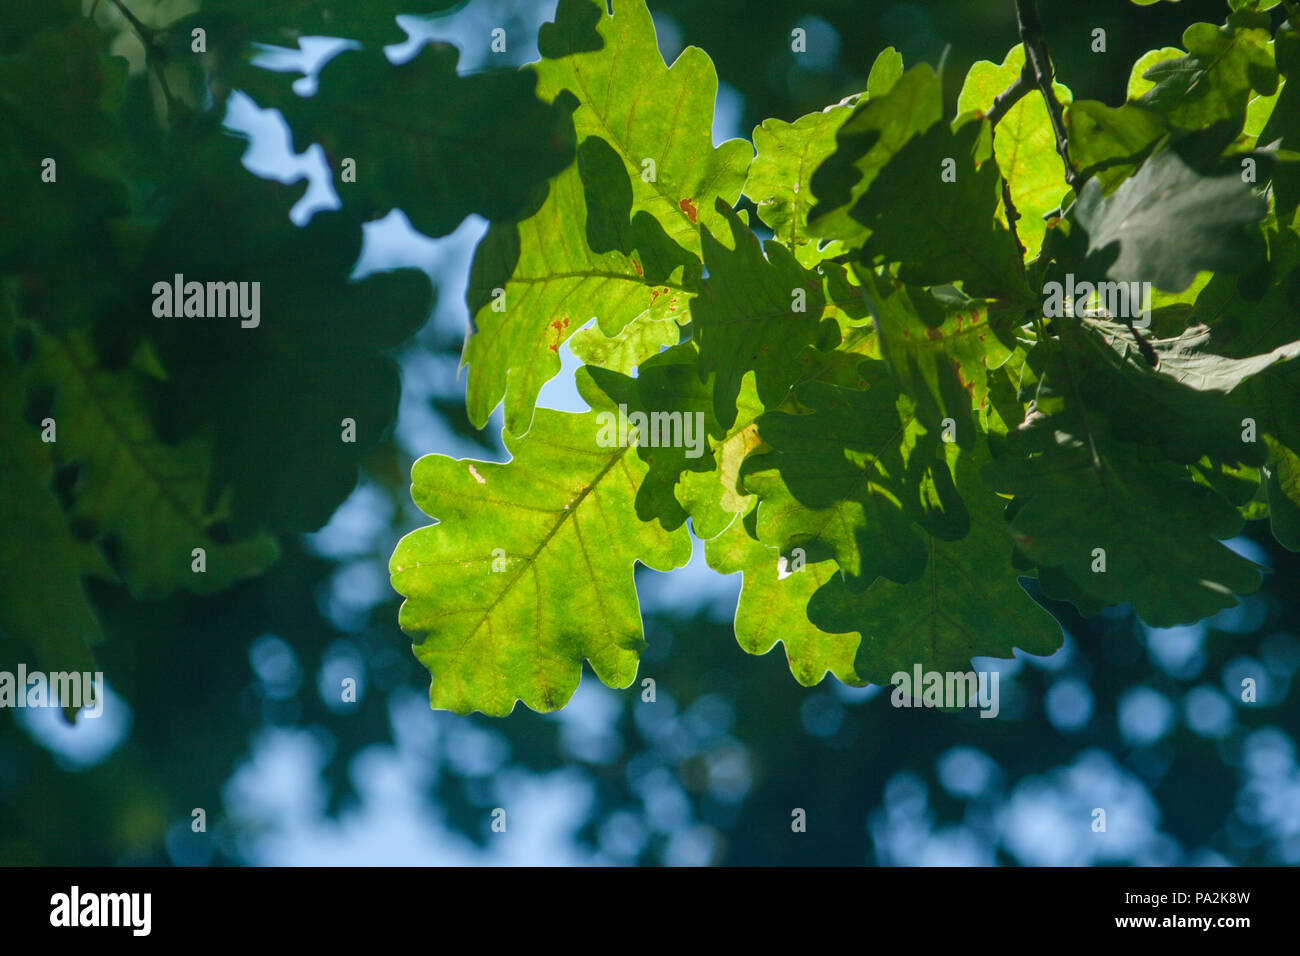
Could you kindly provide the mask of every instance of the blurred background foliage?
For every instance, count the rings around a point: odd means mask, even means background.
[[[68,728],[52,710],[0,713],[0,862],[7,864],[581,863],[700,864],[1300,864],[1300,693],[1293,684],[1300,665],[1300,556],[1282,551],[1262,526],[1233,545],[1271,569],[1263,591],[1199,626],[1153,631],[1122,610],[1088,621],[1057,605],[1068,641],[1053,657],[979,663],[1001,671],[1001,715],[892,709],[880,688],[798,687],[779,650],[755,659],[738,649],[729,625],[739,583],[690,568],[668,575],[639,570],[648,645],[635,686],[612,692],[589,674],[566,710],[545,717],[520,709],[503,721],[430,712],[425,673],[400,631],[386,564],[396,539],[421,521],[408,496],[409,465],[427,451],[500,459],[499,417],[481,434],[469,427],[457,367],[466,319],[464,288],[470,253],[486,225],[477,215],[435,242],[375,198],[342,208],[322,172],[328,148],[292,153],[282,122],[256,107],[285,102],[285,75],[233,65],[229,101],[210,104],[170,73],[169,95],[220,115],[252,145],[207,138],[178,149],[153,143],[162,84],[146,70],[138,35],[103,1],[92,8],[113,49],[132,62],[124,114],[131,150],[112,158],[142,183],[184,177],[161,208],[135,197],[159,230],[132,266],[117,264],[122,238],[84,205],[61,224],[48,263],[28,249],[23,304],[89,327],[105,368],[122,368],[143,335],[126,283],[215,269],[241,276],[271,260],[298,279],[297,322],[278,349],[247,357],[236,329],[153,343],[173,378],[148,389],[149,407],[165,441],[187,436],[220,404],[214,466],[235,485],[234,511],[208,529],[219,543],[262,528],[278,533],[279,561],[217,594],[137,600],[126,585],[92,578],[86,585],[104,631],[95,655],[112,691],[103,717]],[[714,140],[747,133],[766,116],[792,120],[858,90],[877,51],[893,44],[909,63],[946,57],[950,99],[975,59],[1001,60],[1016,37],[1011,0],[766,0],[650,0],[666,59],[693,43],[711,54],[722,82]],[[1059,78],[1081,97],[1121,102],[1131,63],[1148,49],[1176,45],[1186,23],[1224,19],[1219,0],[1137,7],[1124,0],[1041,0]],[[554,14],[551,0],[469,0],[426,22],[401,20],[411,38],[394,55],[409,58],[429,37],[456,43],[462,77],[536,58],[536,27]],[[144,24],[232,22],[260,30],[244,2],[128,1]],[[350,395],[365,404],[371,441],[340,457],[338,441],[306,420],[338,421]],[[399,45],[391,14],[407,6],[383,0],[343,34]],[[18,0],[7,25],[43,17],[43,2]],[[261,63],[293,73],[301,60],[268,50]],[[5,198],[0,223],[24,216],[20,191]],[[379,273],[372,288],[339,280],[357,254],[356,277]],[[494,27],[511,39],[503,58],[488,52]],[[0,667],[11,669],[24,650],[2,641]],[[346,677],[358,681],[358,701],[343,704],[338,688]],[[1094,28],[1107,29],[1107,53],[1090,52]],[[806,30],[807,53],[791,53],[790,31]],[[1244,677],[1258,682],[1257,702],[1241,702]],[[308,59],[332,48],[311,38],[300,44]],[[507,810],[506,833],[490,830],[495,807]],[[1096,807],[1107,810],[1106,833],[1090,829]],[[791,831],[794,809],[807,811],[807,832]],[[439,98],[431,89],[405,100],[402,109]],[[0,57],[21,48],[11,36],[0,37]],[[642,700],[643,677],[655,680],[655,701]],[[196,807],[205,810],[206,832],[190,827]],[[555,388],[541,404],[573,401]],[[452,229],[432,212],[430,232]],[[294,89],[311,92],[310,68]]]

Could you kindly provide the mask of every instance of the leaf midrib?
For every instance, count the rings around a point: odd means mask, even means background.
[[[583,489],[569,507],[559,511],[559,519],[528,556],[519,562],[519,568],[504,584],[495,598],[468,632],[465,639],[455,653],[456,658],[460,656],[470,641],[485,623],[490,624],[491,616],[497,607],[512,590],[527,570],[535,567],[537,558],[559,531],[570,517],[576,516],[582,504],[633,446],[628,444],[609,460]]]

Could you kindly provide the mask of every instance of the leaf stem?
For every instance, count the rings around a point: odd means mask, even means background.
[[[1068,138],[1063,116],[1063,108],[1054,91],[1054,72],[1037,6],[1036,0],[1016,0],[1018,28],[1026,53],[1026,71],[1032,73],[1034,82],[1043,96],[1051,121],[1055,137],[1057,151],[1063,162],[1066,182],[1077,192],[1084,179],[1074,167],[1070,158]]]
[[[137,17],[119,0],[109,0],[113,5],[128,22],[139,36],[146,49],[152,49],[156,43],[156,36],[153,30],[146,25]]]
[[[1027,57],[1025,63],[1017,78],[1010,86],[996,97],[992,106],[986,115],[991,125],[995,127],[1005,116],[1016,103],[1035,88],[1036,84],[1031,64]]]
[[[138,35],[145,50],[146,58],[153,70],[166,100],[169,112],[178,105],[170,89],[166,79],[163,64],[166,58],[165,52],[158,40],[156,31],[145,24],[120,0],[109,0]]]

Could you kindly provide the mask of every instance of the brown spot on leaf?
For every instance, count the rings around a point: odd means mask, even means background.
[[[693,223],[698,223],[698,210],[689,197],[679,201],[679,209],[686,214],[689,220]]]
[[[551,351],[558,353],[558,347],[562,343],[564,336],[564,331],[569,325],[569,318],[566,316],[561,319],[553,321],[549,324],[549,328],[554,330],[554,335],[548,335],[552,340],[548,345]]]
[[[961,367],[960,362],[955,360],[950,360],[956,374],[956,376],[961,386],[970,393],[973,399],[975,385],[974,381],[967,378],[963,373]]]

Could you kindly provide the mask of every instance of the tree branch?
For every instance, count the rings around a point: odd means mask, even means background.
[[[1054,74],[1041,21],[1038,13],[1036,0],[1016,0],[1018,28],[1026,53],[1026,70],[1031,72],[1035,83],[1043,96],[1051,121],[1055,136],[1057,152],[1063,160],[1066,182],[1077,192],[1084,181],[1070,160],[1068,139],[1063,116],[1063,108],[1053,89]]]
[[[1021,216],[1013,201],[1007,180],[1002,177],[1001,186],[1004,207],[1009,229],[1015,242],[1019,255],[1017,262],[1018,269],[1023,279],[1025,275],[1024,260],[1027,252],[1019,236],[1017,224]]]
[[[996,97],[992,106],[986,115],[991,125],[995,127],[1018,101],[1034,89],[1036,84],[1031,65],[1027,58],[1024,67],[1015,81],[1005,90]]]

